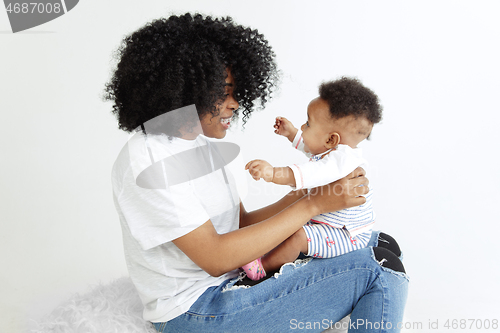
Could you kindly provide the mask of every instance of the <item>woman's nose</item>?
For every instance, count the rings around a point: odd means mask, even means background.
[[[237,100],[235,99],[233,94],[230,94],[228,97],[228,108],[230,108],[232,110],[237,110],[239,108],[239,104]]]

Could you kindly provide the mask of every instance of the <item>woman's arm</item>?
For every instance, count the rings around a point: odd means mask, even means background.
[[[271,217],[275,215],[290,206],[305,195],[307,194],[307,190],[300,190],[298,191],[291,191],[280,200],[270,205],[251,212],[247,212],[244,207],[240,201],[240,228],[262,221]]]
[[[347,177],[330,184],[318,188],[300,199],[277,214],[265,220],[225,234],[218,234],[212,224],[210,220],[191,232],[173,241],[183,252],[201,268],[214,277],[235,269],[265,254],[289,237],[312,217],[318,214],[331,211],[335,211],[359,205],[365,203],[365,198],[360,196],[368,192],[368,181],[364,175],[364,169],[358,168]]]

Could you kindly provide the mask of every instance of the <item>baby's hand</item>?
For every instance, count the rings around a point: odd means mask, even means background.
[[[284,136],[288,138],[290,142],[293,142],[293,140],[298,130],[297,130],[289,120],[283,117],[278,117],[277,116],[276,121],[274,126],[276,134]]]
[[[272,165],[271,165],[267,162],[263,160],[254,160],[250,162],[245,166],[245,170],[249,170],[250,175],[256,180],[264,179],[267,182],[272,182],[274,175],[274,169]]]

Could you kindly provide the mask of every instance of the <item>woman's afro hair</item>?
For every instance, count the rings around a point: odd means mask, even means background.
[[[106,85],[104,100],[114,101],[113,112],[118,118],[119,128],[128,132],[134,131],[145,122],[167,112],[186,106],[195,104],[200,117],[210,113],[215,116],[219,113],[215,105],[224,99],[225,89],[224,85],[227,74],[226,69],[230,68],[235,81],[234,96],[241,106],[235,113],[235,117],[243,113],[243,125],[256,107],[263,108],[274,90],[278,77],[275,61],[275,55],[264,36],[257,31],[237,25],[228,17],[219,19],[208,16],[186,14],[154,20],[124,39],[117,53],[118,64],[110,81]],[[178,126],[168,129],[170,135],[178,135]],[[165,127],[158,127],[157,132],[165,132]]]
[[[373,124],[380,122],[382,118],[382,106],[379,104],[378,97],[372,90],[362,85],[360,81],[354,78],[342,77],[339,80],[322,83],[319,88],[320,99],[321,98],[328,102],[330,110],[331,117],[335,119],[341,118],[347,116],[364,117]]]

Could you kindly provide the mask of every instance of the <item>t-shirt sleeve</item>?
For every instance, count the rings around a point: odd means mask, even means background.
[[[130,230],[132,235],[138,242],[143,249],[146,250],[178,238],[194,230],[209,220],[210,218],[195,193],[190,181],[164,189],[144,189],[133,184],[124,188],[118,197],[117,202]]]
[[[338,149],[331,152],[319,161],[300,164],[294,164],[289,166],[293,173],[296,183],[295,190],[306,188],[308,189],[320,186],[333,182],[346,176],[359,166],[366,164],[365,160],[357,150],[344,145],[339,145]]]

